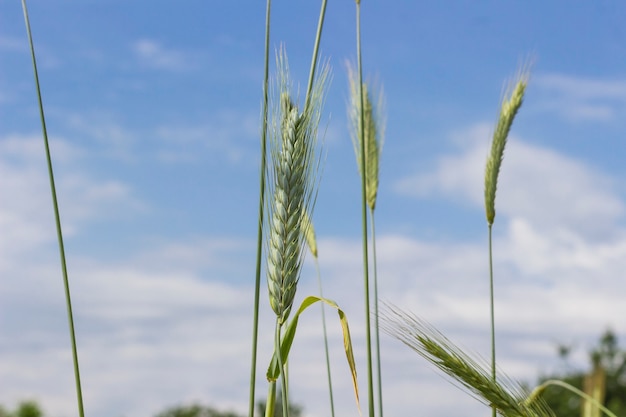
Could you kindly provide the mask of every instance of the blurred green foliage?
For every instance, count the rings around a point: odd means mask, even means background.
[[[540,378],[540,383],[550,379],[558,379],[582,390],[585,376],[597,367],[602,367],[606,374],[606,388],[604,405],[619,417],[626,417],[626,349],[620,348],[615,333],[608,329],[600,338],[596,346],[589,352],[590,366],[588,371],[575,370],[547,376]],[[581,417],[582,400],[570,392],[558,387],[551,387],[543,392],[542,396],[558,417]],[[566,361],[571,352],[571,348],[567,346],[559,346],[558,353],[561,358]]]
[[[36,402],[32,400],[24,401],[20,402],[14,411],[10,411],[0,405],[0,417],[43,417],[43,413],[40,407]]]
[[[192,404],[190,405],[179,405],[168,408],[163,411],[158,413],[155,417],[247,417],[242,414],[232,411],[223,411],[209,406],[205,406],[198,404]],[[44,417],[43,411],[36,401],[30,400],[20,402],[15,410],[11,411],[0,405],[0,417]],[[302,406],[293,403],[290,407],[290,417],[301,417],[303,408]],[[278,396],[276,409],[274,417],[282,417],[281,397]],[[259,417],[264,417],[265,409],[265,402],[261,401],[257,403],[257,409],[259,413]]]

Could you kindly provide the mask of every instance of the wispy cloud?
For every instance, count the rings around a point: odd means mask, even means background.
[[[15,254],[42,243],[54,241],[55,237],[50,216],[52,212],[50,192],[44,156],[42,137],[14,135],[0,140],[0,195],[6,196],[0,208],[0,222],[3,227],[0,252]],[[83,151],[62,139],[51,138],[51,148],[56,166],[63,174],[56,177],[60,205],[65,215],[64,230],[69,236],[80,231],[85,222],[95,219],[118,215],[128,210],[135,212],[145,206],[133,196],[129,185],[118,181],[93,179],[80,168]]]
[[[138,130],[130,127],[121,121],[122,117],[106,111],[85,113],[67,112],[59,113],[72,133],[88,138],[89,147],[97,149],[98,155],[128,162],[136,162],[147,157],[170,164],[197,162],[227,161],[232,164],[247,163],[258,154],[259,122],[256,113],[246,113],[233,110],[224,109],[209,115],[200,122],[158,124]],[[150,137],[150,147],[144,147]]]
[[[0,51],[15,51],[24,53],[28,52],[28,46],[27,42],[25,38],[21,38],[6,36],[0,36]]]
[[[91,151],[97,150],[99,156],[109,158],[126,161],[132,161],[137,159],[137,154],[136,149],[139,142],[140,132],[125,125],[120,121],[121,117],[112,112],[104,109],[100,109],[96,112],[56,111],[55,116],[62,120],[68,128],[69,134],[78,136],[85,139],[83,143],[90,147]]]
[[[174,126],[176,125],[161,126],[156,128],[156,136],[162,141],[158,156],[160,160],[170,163],[196,161],[201,158],[205,161],[225,160],[233,164],[256,162],[260,140],[258,115],[254,113],[248,114],[238,111],[224,109],[208,117],[206,122],[200,125]]]
[[[140,64],[148,68],[153,69],[171,71],[186,71],[195,68],[195,61],[190,53],[180,50],[166,47],[154,40],[148,39],[140,39],[131,45],[132,50]]]
[[[585,121],[607,121],[612,120],[626,113],[626,79],[607,79],[578,77],[561,74],[544,74],[533,77],[533,83],[536,87],[539,95],[539,106],[545,110],[556,113],[567,120],[576,122]]]

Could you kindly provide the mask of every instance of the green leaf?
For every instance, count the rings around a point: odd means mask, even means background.
[[[316,296],[309,296],[305,298],[286,329],[281,341],[280,352],[283,364],[287,362],[288,356],[296,333],[299,316],[309,307],[319,301],[323,302],[337,310],[341,324],[344,342],[344,348],[346,356],[351,372],[353,384],[357,405],[360,409],[359,402],[358,386],[356,368],[348,322],[345,314],[334,301],[324,298]],[[277,380],[280,374],[280,369],[276,352],[274,352],[266,375],[269,382]]]

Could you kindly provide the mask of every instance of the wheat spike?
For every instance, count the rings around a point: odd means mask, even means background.
[[[554,417],[553,412],[541,401],[527,402],[528,393],[518,384],[504,376],[499,376],[497,382],[493,380],[488,366],[473,359],[466,354],[431,325],[410,314],[405,313],[394,307],[386,305],[385,312],[381,317],[381,329],[404,343],[448,375],[454,378],[476,398],[488,406],[494,406],[503,417]]]
[[[281,324],[287,320],[294,300],[303,258],[305,254],[303,250],[303,212],[311,212],[318,179],[319,157],[317,142],[317,131],[320,118],[320,110],[323,99],[323,91],[329,68],[325,66],[315,84],[308,107],[301,114],[290,95],[290,85],[287,60],[285,52],[282,48],[277,55],[279,99],[274,108],[270,130],[271,171],[269,177],[272,198],[269,209],[269,225],[267,275],[270,304]]]
[[[384,96],[381,90],[374,94],[364,81],[363,85],[364,113],[365,147],[366,167],[365,171],[366,179],[366,197],[367,203],[371,210],[375,210],[379,181],[379,169],[380,157],[384,141]],[[358,170],[362,172],[360,154],[361,122],[360,124],[361,110],[358,77],[351,65],[347,65],[350,85],[350,99],[349,112],[351,124],[351,136],[357,160]],[[372,100],[373,96],[377,98],[376,104]]]
[[[492,225],[495,218],[495,200],[498,177],[503,158],[509,132],[516,114],[522,104],[529,77],[529,72],[528,67],[524,67],[518,74],[514,83],[510,83],[505,94],[501,107],[499,116],[493,136],[491,150],[487,161],[485,173],[485,197],[486,217],[489,225]]]

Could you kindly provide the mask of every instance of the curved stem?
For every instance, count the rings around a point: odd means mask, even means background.
[[[546,388],[551,385],[559,386],[568,390],[589,401],[594,405],[602,410],[603,412],[611,417],[617,417],[616,415],[603,405],[591,396],[569,384],[559,380],[548,380],[543,383],[533,390],[527,401],[528,403],[532,403],[539,394]]]

